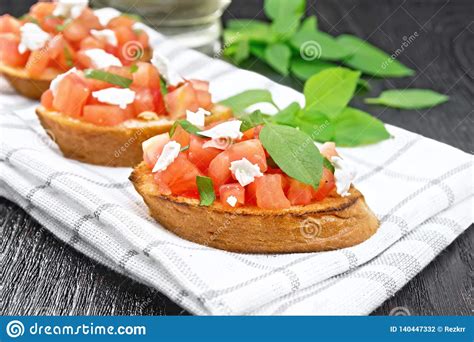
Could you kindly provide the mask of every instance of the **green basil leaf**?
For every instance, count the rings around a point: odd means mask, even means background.
[[[334,135],[334,126],[331,121],[329,117],[324,114],[320,112],[312,112],[305,109],[301,110],[295,120],[294,127],[297,127],[301,130],[307,134],[315,141],[323,142],[327,141],[331,141]]]
[[[265,51],[266,45],[261,43],[251,42],[250,44],[250,48],[249,50],[252,55],[260,59],[265,59]]]
[[[267,46],[265,50],[265,59],[270,66],[278,72],[283,75],[287,75],[289,70],[290,60],[291,56],[291,52],[290,48],[286,45],[281,43],[273,44]]]
[[[72,67],[74,66],[73,58],[71,52],[67,46],[64,46],[64,49],[63,49],[66,62],[67,66]]]
[[[371,90],[371,86],[369,82],[367,80],[360,78],[357,83],[357,85],[355,93],[356,95],[360,95],[368,92]]]
[[[312,76],[322,71],[330,68],[337,67],[338,65],[330,62],[324,61],[317,59],[310,61],[305,60],[300,58],[293,58],[291,62],[291,72],[298,78],[304,81],[308,79]]]
[[[304,92],[306,103],[305,109],[309,112],[320,112],[331,118],[340,113],[347,105],[353,96],[358,81],[360,76],[360,72],[344,68],[339,67],[324,70],[312,77],[305,83]]]
[[[415,72],[373,45],[357,37],[350,35],[342,35],[337,38],[337,41],[351,51],[352,55],[343,61],[346,65],[370,75],[381,77],[402,77],[414,75]]]
[[[250,50],[249,41],[247,40],[242,40],[236,44],[236,51],[233,56],[233,60],[235,64],[239,64],[250,57]]]
[[[191,134],[195,135],[199,135],[198,132],[202,131],[201,129],[195,126],[187,120],[177,120],[175,122],[170,130],[170,137],[172,137],[173,136],[176,129],[177,125],[179,125],[186,131]]]
[[[236,117],[245,113],[245,109],[255,104],[260,103],[269,103],[273,105],[277,108],[273,101],[271,93],[267,90],[256,89],[252,90],[248,90],[238,94],[230,97],[224,100],[220,101],[221,104],[231,108],[233,112]]]
[[[276,114],[271,117],[271,120],[276,123],[295,127],[296,125],[296,117],[297,113],[301,110],[299,103],[295,102],[293,102],[285,108],[280,111]]]
[[[306,32],[313,32],[318,30],[318,24],[317,17],[315,16],[309,16],[302,21],[299,31]]]
[[[72,19],[69,18],[69,19],[64,20],[62,24],[56,26],[55,29],[56,31],[61,32],[65,30],[69,25],[70,24],[72,23]]]
[[[243,132],[259,125],[263,124],[267,122],[267,120],[271,118],[271,116],[264,114],[259,110],[257,110],[249,114],[239,117],[239,119],[242,123],[240,129]]]
[[[196,176],[196,182],[198,189],[200,197],[200,205],[203,206],[208,206],[212,205],[216,198],[216,197],[212,180],[210,177],[202,176]]]
[[[135,64],[134,64],[130,66],[130,72],[133,73],[137,72],[138,70],[138,66]]]
[[[278,18],[273,21],[271,26],[272,32],[276,34],[280,41],[286,40],[296,33],[300,24],[300,16],[294,15],[289,15],[285,17]]]
[[[183,147],[180,149],[180,153],[181,152],[187,151],[190,147],[190,145],[187,145]]]
[[[235,19],[227,21],[227,27],[224,31],[223,36],[224,45],[230,46],[231,45],[242,40],[247,40],[250,42],[256,42],[269,43],[275,41],[277,36],[272,32],[270,24],[260,21],[256,20],[244,19]]]
[[[293,35],[290,40],[290,44],[299,51],[299,54],[303,60],[313,61],[317,59],[332,60],[341,60],[350,56],[351,55],[351,51],[347,49],[344,45],[339,43],[334,37],[324,32],[318,31],[310,31],[305,28],[304,30],[300,30]]]
[[[284,0],[265,0],[264,7],[265,14],[270,18],[274,20],[277,20],[281,18],[296,17],[300,18],[304,15],[306,4],[306,0],[290,0],[292,1]]]
[[[369,98],[365,99],[365,102],[371,104],[378,104],[390,107],[404,109],[419,109],[432,107],[448,101],[449,97],[431,90],[423,89],[406,89],[400,90],[394,89],[396,90],[388,90],[381,93],[378,98]]]
[[[259,136],[264,147],[274,161],[287,175],[313,187],[318,188],[322,173],[323,162],[323,158],[313,141],[307,134],[294,128],[287,126],[271,124],[267,124],[262,129]]]
[[[102,81],[119,86],[124,88],[128,88],[131,84],[133,82],[132,79],[131,79],[115,74],[103,70],[93,69],[86,69],[84,72],[85,77]]]
[[[160,74],[160,85],[161,95],[164,96],[168,93],[168,89],[166,83],[166,82],[162,76]]]
[[[371,144],[390,138],[390,135],[381,121],[367,113],[357,109],[349,107],[346,107],[333,121],[335,128],[335,134],[333,140],[338,146],[345,146],[350,147]]]

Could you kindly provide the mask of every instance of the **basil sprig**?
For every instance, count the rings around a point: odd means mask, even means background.
[[[449,97],[431,90],[421,89],[396,89],[392,90],[383,91],[378,98],[369,98],[365,99],[365,102],[371,104],[376,104],[403,109],[420,109],[432,107],[445,102],[448,101]]]
[[[94,69],[86,69],[84,72],[85,77],[102,81],[119,86],[123,88],[127,88],[132,84],[133,80],[119,75],[102,70]]]

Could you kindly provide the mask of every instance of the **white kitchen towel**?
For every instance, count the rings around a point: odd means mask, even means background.
[[[254,255],[231,253],[191,243],[170,233],[149,217],[145,205],[128,180],[131,169],[92,166],[64,158],[40,126],[30,102],[19,98],[6,89],[4,82],[0,99],[0,195],[17,203],[60,239],[94,259],[141,282],[160,290],[176,302],[195,314],[368,314],[404,285],[473,222],[473,161],[471,155],[449,146],[393,126],[388,126],[392,139],[365,147],[340,149],[343,156],[353,163],[359,173],[355,184],[364,194],[369,205],[382,222],[376,234],[360,245],[332,252],[277,255]],[[154,47],[170,59],[178,71],[187,78],[197,78],[210,80],[213,99],[217,101],[247,89],[263,88],[271,90],[278,105],[283,106],[293,101],[303,102],[302,94],[249,71],[241,70],[227,63],[181,47],[153,31],[149,31]]]

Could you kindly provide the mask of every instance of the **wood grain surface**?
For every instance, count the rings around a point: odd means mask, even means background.
[[[418,38],[397,58],[418,72],[412,78],[369,81],[373,89],[369,95],[377,95],[382,89],[411,87],[430,88],[450,96],[450,102],[430,110],[404,111],[364,105],[358,97],[353,104],[390,123],[457,147],[467,152],[473,153],[474,75],[473,71],[474,49],[474,0],[424,0],[412,1],[390,0],[379,1],[367,0],[312,0],[307,14],[318,14],[320,27],[334,35],[352,33],[369,40],[389,53],[399,49],[405,38],[418,31]],[[181,315],[189,314],[162,294],[116,273],[84,256],[57,239],[15,204],[5,199],[0,199],[0,315]],[[404,307],[415,315],[472,315],[471,298],[473,266],[472,257],[474,235],[472,226],[394,296],[375,311],[373,315],[388,315],[393,308]],[[235,0],[224,15],[224,20],[232,18],[263,18],[262,1]],[[246,66],[279,82],[301,90],[302,83],[292,77],[282,78],[263,64],[251,62]],[[27,10],[32,1],[1,0],[0,14],[7,12],[19,15]]]

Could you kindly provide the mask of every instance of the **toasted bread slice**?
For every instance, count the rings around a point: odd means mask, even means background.
[[[281,210],[272,210],[246,206],[234,208],[227,207],[217,201],[209,207],[200,206],[198,200],[185,197],[167,196],[160,193],[148,166],[143,162],[136,166],[129,178],[149,208],[151,215],[166,228],[182,238],[204,245],[233,252],[252,253],[279,253],[312,252],[331,250],[353,246],[364,241],[376,232],[380,222],[366,204],[363,195],[353,186],[350,190],[350,196],[340,197],[334,192],[322,201],[303,206],[296,206]]]
[[[156,135],[168,132],[175,121],[163,117],[157,120],[146,121],[134,119],[126,121],[119,125],[113,126],[100,126],[67,116],[55,111],[47,110],[44,106],[40,106],[35,110],[43,127],[50,136],[58,145],[65,157],[96,165],[131,167],[137,165],[143,159],[142,142]],[[212,115],[206,117],[206,124],[230,118],[233,112],[227,107],[220,105],[215,105],[211,110]]]
[[[0,63],[0,72],[17,92],[26,97],[33,99],[40,99],[42,94],[49,89],[51,81],[58,75],[64,72],[54,68],[47,68],[41,76],[33,79],[26,71],[24,68],[12,67]],[[148,47],[144,52],[139,61],[150,61],[152,54],[152,50]]]

